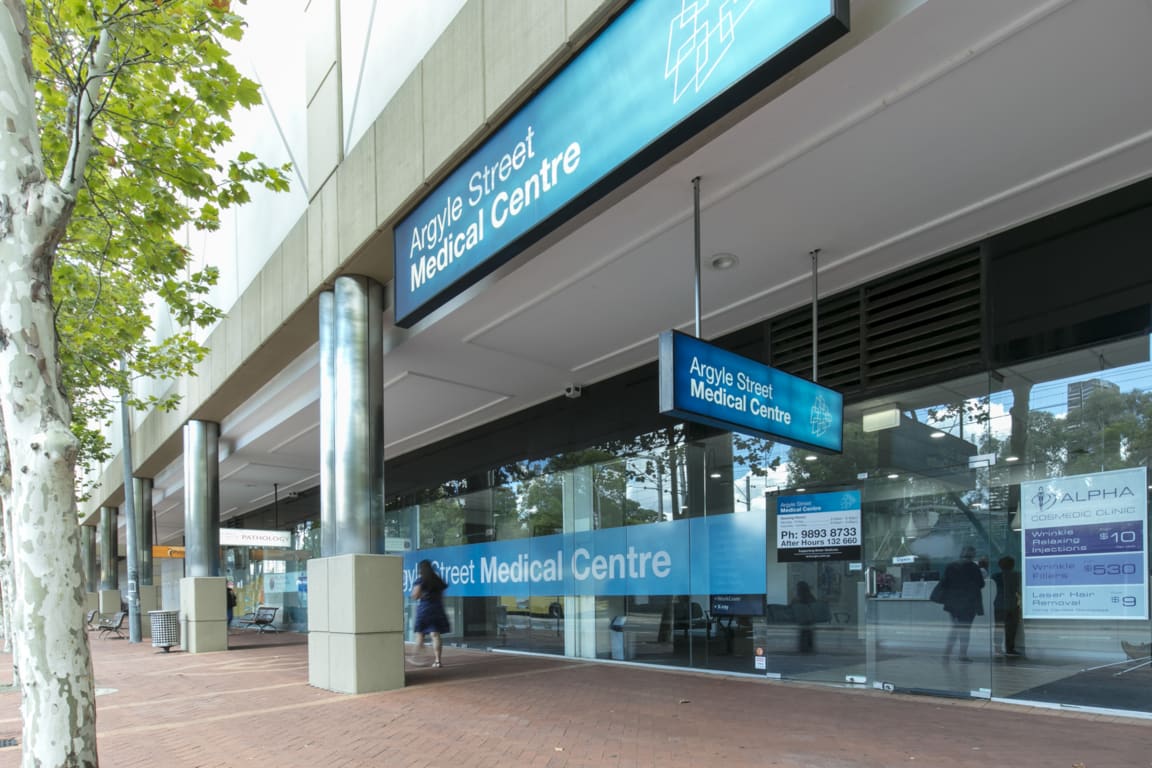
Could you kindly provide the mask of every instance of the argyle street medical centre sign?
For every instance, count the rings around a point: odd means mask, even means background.
[[[843,399],[840,393],[676,331],[666,331],[659,336],[660,413],[733,431],[779,440],[789,444],[841,452],[843,439]]]
[[[685,0],[636,0],[624,8],[582,51],[419,204],[394,230],[395,322],[402,327],[411,326],[744,101],[847,32],[848,0],[732,0],[705,2]]]

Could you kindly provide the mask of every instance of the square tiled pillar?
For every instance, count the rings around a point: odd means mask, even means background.
[[[154,585],[142,585],[138,587],[139,603],[139,614],[141,618],[141,634],[142,638],[151,638],[151,625],[149,617],[149,611],[159,610],[159,588]]]
[[[180,602],[181,644],[185,651],[195,653],[227,650],[226,595],[226,579],[222,577],[185,577],[180,580]]]
[[[117,589],[111,590],[100,590],[98,599],[99,603],[99,613],[109,615],[121,611],[121,592]]]
[[[309,683],[316,687],[343,693],[362,693],[402,688],[404,684],[403,558],[397,556],[377,555],[341,555],[336,557],[311,559],[308,564]]]

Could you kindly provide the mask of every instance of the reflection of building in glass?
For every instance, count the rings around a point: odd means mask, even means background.
[[[1100,379],[1088,379],[1067,384],[1067,406],[1069,414],[1082,407],[1095,392],[1105,390],[1116,393],[1120,391],[1119,386],[1113,382]]]

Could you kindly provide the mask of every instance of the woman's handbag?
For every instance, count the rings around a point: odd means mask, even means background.
[[[943,581],[939,581],[930,593],[929,600],[935,603],[943,604],[945,592]]]

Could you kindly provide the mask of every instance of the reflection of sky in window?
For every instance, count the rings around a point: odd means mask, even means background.
[[[1051,414],[1058,419],[1065,419],[1068,407],[1068,385],[1096,379],[1116,384],[1122,393],[1147,390],[1152,377],[1152,362],[1141,362],[1097,371],[1084,372],[1071,376],[1038,383],[1033,386],[1030,395],[1029,407],[1032,412],[1043,411]],[[991,393],[989,400],[990,419],[988,427],[992,436],[1000,441],[1011,435],[1011,421],[1010,410],[1014,402],[1012,390],[1007,389]],[[939,427],[943,431],[956,436],[959,432],[954,416],[934,422],[928,414],[928,408],[915,410],[916,420]],[[1149,337],[1150,350],[1148,356],[1152,359],[1152,337]],[[965,427],[971,424],[971,419],[965,417]],[[983,435],[985,430],[981,427],[976,434]],[[979,399],[973,398],[967,403],[977,403]],[[965,434],[967,440],[976,436]]]
[[[791,447],[786,444],[765,442],[748,450],[738,448],[733,450],[732,484],[722,483],[723,493],[731,493],[734,511],[766,512],[766,494],[789,488],[788,470]],[[1143,362],[1099,371],[1092,371],[1036,384],[1031,391],[1030,406],[1032,411],[1046,411],[1061,420],[1067,415],[1068,384],[1098,379],[1116,384],[1122,393],[1148,390],[1152,377],[1152,363]],[[625,459],[629,479],[625,496],[647,510],[662,511],[665,520],[671,520],[675,504],[671,496],[672,485],[666,461],[660,482],[655,477],[655,466],[660,456],[639,456]],[[1013,395],[1009,388],[991,393],[988,403],[990,418],[987,428],[994,439],[1003,441],[1010,436]],[[940,422],[932,422],[926,408],[914,411],[919,422],[933,425],[950,434],[959,435],[955,415]],[[987,434],[984,425],[976,426],[966,417],[964,438],[975,443]],[[754,461],[764,470],[762,475],[754,474],[748,467]],[[521,492],[528,484],[512,483],[522,504]],[[531,468],[542,471],[546,462],[529,462]],[[678,487],[682,503],[687,494],[682,482]],[[971,405],[981,402],[977,397],[968,401]],[[779,465],[773,469],[772,462],[779,458]]]

